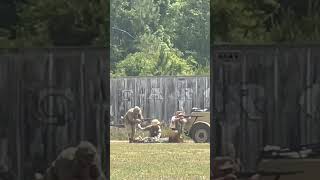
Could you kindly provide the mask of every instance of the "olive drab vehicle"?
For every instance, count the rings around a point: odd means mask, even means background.
[[[193,112],[192,112],[188,119],[188,120],[184,127],[185,134],[193,139],[194,142],[199,143],[205,143],[210,142],[210,112],[206,111],[195,111]]]

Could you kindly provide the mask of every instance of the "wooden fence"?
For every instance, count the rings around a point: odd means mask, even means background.
[[[2,102],[0,105],[0,115],[1,119],[0,132],[0,163],[6,165],[16,176],[18,180],[32,179],[34,172],[43,172],[56,157],[59,152],[64,148],[72,145],[76,145],[82,140],[87,140],[93,143],[98,149],[99,155],[104,156],[106,152],[102,151],[105,128],[104,123],[104,116],[109,107],[105,89],[107,84],[106,68],[105,63],[108,57],[106,48],[60,48],[58,49],[21,49],[1,50],[0,55],[0,97]]]
[[[163,76],[161,77],[138,77],[116,78],[111,79],[110,84],[110,114],[114,122],[120,122],[120,117],[124,115],[129,108],[136,106],[142,107],[144,117],[155,118],[161,119],[162,121],[167,122],[177,110],[183,110],[187,113],[190,113],[192,107],[205,108],[210,108],[210,86],[209,77],[193,76],[195,77],[167,77]]]
[[[320,46],[313,45],[309,46],[264,46],[216,45],[213,50],[213,94],[214,94],[212,107],[214,107],[216,119],[216,143],[217,152],[221,154],[225,153],[225,143],[233,143],[236,147],[238,156],[245,166],[245,170],[254,170],[259,156],[259,152],[264,145],[277,145],[287,147],[292,147],[301,144],[316,143],[320,143]]]

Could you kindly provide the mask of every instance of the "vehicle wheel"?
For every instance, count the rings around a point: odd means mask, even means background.
[[[210,127],[208,125],[204,124],[199,124],[195,125],[192,129],[192,139],[195,141],[193,142],[199,143],[203,143],[210,142]]]

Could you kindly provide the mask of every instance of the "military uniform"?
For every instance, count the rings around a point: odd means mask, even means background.
[[[71,147],[66,149],[61,152],[57,158],[47,170],[43,180],[101,180],[105,178],[99,167],[97,153],[95,147],[91,143],[87,142],[82,142],[76,147]]]
[[[150,135],[150,137],[154,138],[158,138],[158,140],[161,136],[161,130],[160,123],[157,119],[153,119],[155,120],[152,120],[151,125],[150,125],[146,127],[141,129],[149,131]]]
[[[142,112],[140,108],[136,106],[136,107],[129,109],[127,113],[125,114],[124,119],[125,127],[128,134],[129,142],[133,142],[136,131],[136,127],[141,121],[142,118],[143,120]]]
[[[178,135],[181,135],[183,132],[183,128],[185,124],[187,121],[184,117],[184,113],[181,111],[177,111],[175,115],[175,116],[172,117],[170,125],[170,128],[178,133]]]
[[[214,160],[213,171],[214,179],[217,180],[237,180],[237,177],[235,176],[235,172],[239,171],[235,162],[232,158],[228,157],[218,157]]]
[[[214,180],[238,180],[238,178],[235,174],[238,172],[240,172],[240,163],[238,159],[236,159],[236,151],[233,144],[229,143],[225,145],[225,152],[223,157],[219,157],[215,158],[213,168],[214,173],[213,171]],[[261,176],[257,175],[253,175],[253,176],[247,179],[252,180],[259,180]]]

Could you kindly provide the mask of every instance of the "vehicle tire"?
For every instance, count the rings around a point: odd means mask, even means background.
[[[205,143],[210,142],[210,127],[208,125],[204,124],[200,123],[202,124],[197,124],[192,127],[191,136],[194,142],[199,143]]]

